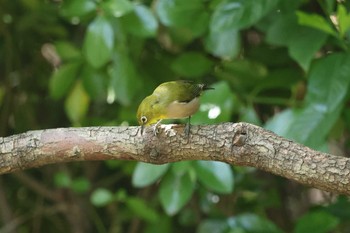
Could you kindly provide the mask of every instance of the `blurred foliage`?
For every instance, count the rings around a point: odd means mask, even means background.
[[[301,0],[292,1],[272,0],[148,0],[140,1],[118,0],[22,0],[18,1],[1,1],[0,7],[0,136],[6,136],[35,129],[77,126],[112,126],[137,124],[135,115],[139,102],[162,82],[179,79],[188,79],[209,84],[216,89],[203,94],[200,111],[193,117],[192,124],[212,124],[229,121],[246,121],[265,127],[283,136],[317,149],[345,155],[349,152],[350,109],[349,104],[350,64],[350,2],[330,0],[321,1]],[[136,232],[155,233],[160,232],[235,233],[290,232],[301,233],[350,232],[350,203],[346,197],[337,196],[301,186],[290,181],[251,168],[230,166],[219,162],[189,161],[158,166],[149,164],[120,161],[104,161],[53,165],[0,177],[0,232]]]

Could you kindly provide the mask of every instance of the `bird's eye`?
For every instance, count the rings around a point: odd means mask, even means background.
[[[141,119],[142,122],[145,123],[147,122],[147,117],[146,116],[142,116]]]

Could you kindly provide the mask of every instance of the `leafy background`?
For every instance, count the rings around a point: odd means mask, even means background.
[[[6,136],[30,130],[61,127],[137,125],[135,114],[140,101],[162,82],[179,79],[186,79],[207,83],[216,88],[203,96],[200,111],[193,118],[193,124],[212,124],[229,121],[242,121],[254,123],[313,148],[341,155],[348,154],[350,121],[349,94],[350,70],[349,40],[350,36],[350,2],[330,0],[319,1],[303,0],[288,1],[278,0],[138,0],[69,0],[21,0],[17,1],[1,1],[0,9],[0,136]],[[347,198],[308,188],[282,178],[248,167],[233,167],[220,162],[189,161],[158,166],[149,164],[121,161],[106,161],[52,165],[0,177],[0,232],[143,232],[147,233],[168,232],[226,233],[285,232],[301,233],[350,232],[350,204]]]

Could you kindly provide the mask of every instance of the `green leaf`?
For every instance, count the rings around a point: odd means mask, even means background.
[[[272,131],[281,136],[286,135],[287,135],[289,131],[293,126],[293,122],[297,117],[298,111],[294,111],[293,109],[287,109],[279,113],[272,118],[267,121],[265,125],[265,128]]]
[[[56,186],[62,188],[60,187],[66,188],[70,187],[70,186],[72,182],[72,181],[69,175],[65,172],[57,172],[56,174],[55,172],[54,178],[54,182]]]
[[[0,106],[3,106],[3,104],[5,93],[5,86],[0,86]]]
[[[59,99],[66,95],[69,90],[70,90],[72,85],[76,78],[80,67],[80,63],[74,62],[76,63],[70,63],[62,65],[59,69],[54,72],[50,80],[49,87],[50,91],[50,95],[55,99]]]
[[[73,190],[77,193],[85,193],[89,190],[91,185],[89,180],[87,178],[83,177],[79,178],[74,179],[71,186]]]
[[[229,225],[232,230],[239,229],[243,229],[245,233],[246,232],[253,233],[282,233],[282,231],[273,223],[267,219],[266,219],[254,214],[242,214],[234,217],[232,217],[227,220]]]
[[[216,69],[216,75],[221,79],[225,80],[229,83],[232,90],[235,93],[239,96],[246,96],[250,92],[258,87],[267,81],[268,69],[264,64],[249,60],[250,59],[238,60],[237,59],[231,61],[222,63],[221,69]]]
[[[254,108],[254,106],[248,105],[250,106],[242,107],[240,110],[240,119],[238,119],[242,122],[245,122],[257,125],[261,125],[262,124],[256,111]]]
[[[308,88],[306,89],[308,90],[306,98],[307,103],[311,104],[315,104],[324,105],[319,107],[324,107],[331,112],[335,110],[343,101],[346,96],[350,80],[350,54],[344,53],[335,53],[317,61],[310,71]]]
[[[95,68],[99,68],[106,64],[111,58],[112,53],[114,45],[114,33],[113,28],[109,21],[103,16],[98,16],[92,21],[88,27],[84,42],[84,50],[87,61]]]
[[[117,201],[124,202],[129,198],[127,193],[125,189],[121,188],[114,194],[114,199]]]
[[[300,109],[288,110],[270,120],[266,126],[270,130],[279,132],[280,135],[297,141],[306,145],[316,148],[321,147],[330,130],[339,117],[341,111],[344,106],[344,100],[346,96],[350,81],[350,55],[341,53],[337,53],[318,60],[310,70],[309,81],[304,107]],[[281,133],[280,128],[285,128]]]
[[[208,220],[201,221],[198,227],[196,232],[199,233],[228,233],[226,232],[232,233],[228,230],[230,230],[229,225],[226,223],[228,222],[223,219],[206,219]],[[243,231],[242,233],[244,233]]]
[[[81,53],[79,49],[71,43],[67,41],[59,41],[55,43],[55,48],[60,58],[65,61],[70,60],[80,59],[81,57]]]
[[[297,85],[299,81],[304,81],[304,75],[302,71],[298,69],[295,69],[295,67],[285,67],[287,68],[283,68],[279,69],[279,68],[271,70],[267,73],[265,78],[262,79],[256,87],[254,91],[256,93],[257,93],[271,89],[275,90],[278,89],[286,90],[290,91],[291,87]]]
[[[231,115],[237,101],[235,101],[235,97],[232,93],[229,86],[225,81],[222,81],[209,86],[214,88],[213,90],[209,90],[204,93],[201,97],[201,103],[199,111],[194,115],[193,115],[191,119],[191,123],[196,124],[201,124],[205,123],[210,124],[229,121],[231,119]]]
[[[347,197],[348,196],[338,196],[337,200],[331,204],[326,207],[326,210],[333,215],[337,217],[343,221],[345,220],[346,222],[350,217],[350,203]]]
[[[102,207],[107,205],[113,201],[114,199],[113,194],[108,190],[103,188],[99,188],[95,190],[94,190],[92,194],[91,195],[90,200],[92,204],[98,207]]]
[[[339,25],[339,28],[340,36],[343,38],[346,33],[350,28],[350,14],[347,13],[346,7],[341,4],[338,4],[337,12],[337,16]]]
[[[337,35],[336,31],[335,31],[327,20],[321,16],[316,14],[308,14],[301,11],[297,11],[296,14],[298,18],[298,21],[300,25],[308,26],[322,31],[331,35],[337,36]]]
[[[91,0],[71,0],[69,1],[63,1],[62,9],[61,12],[63,16],[68,17],[81,17],[87,14],[96,10],[97,5],[96,5],[95,1]]]
[[[193,175],[192,171],[192,161],[180,161],[182,162],[178,162],[172,163],[171,171],[175,173],[176,175],[181,176],[185,174],[186,173],[190,172],[190,175]]]
[[[198,77],[202,76],[207,73],[212,69],[213,63],[212,61],[202,54],[197,52],[188,52],[182,54],[174,60],[174,61],[171,66],[172,69],[177,73],[182,76],[189,77]]]
[[[90,98],[96,100],[101,100],[106,98],[106,95],[108,83],[108,76],[104,73],[98,71],[87,65],[86,64],[83,68],[80,76],[81,76],[83,82],[83,86]]]
[[[116,100],[124,105],[130,105],[134,96],[136,95],[139,90],[141,86],[134,64],[130,59],[125,51],[119,51],[114,54],[113,64],[108,71],[110,78],[109,91],[107,99],[107,102],[111,103]]]
[[[166,215],[167,214],[162,214],[157,222],[151,223],[146,225],[144,229],[143,233],[172,233],[173,231],[173,218]]]
[[[74,87],[71,91],[65,102],[65,110],[71,122],[78,124],[86,114],[88,110],[90,101],[89,97],[86,93],[83,87],[81,81],[75,83],[77,84]]]
[[[193,180],[188,172],[184,174],[180,175],[173,173],[175,172],[169,172],[164,178],[161,183],[159,193],[159,197],[162,205],[168,215],[173,215],[177,213],[190,199],[194,190],[195,184],[194,180]]]
[[[235,57],[239,54],[241,45],[240,34],[239,36],[239,31],[235,29],[227,29],[220,31],[214,29],[214,30],[211,29],[209,34],[205,39],[205,46],[206,50],[215,56],[220,57],[220,58],[229,60]]]
[[[334,13],[335,5],[338,4],[336,1],[332,0],[325,0],[323,6],[328,14],[330,15]]]
[[[198,229],[197,233],[204,233],[208,232],[215,233],[256,233],[283,233],[279,228],[270,221],[259,216],[252,214],[242,214],[237,216],[224,219],[209,219],[201,222]]]
[[[120,17],[124,15],[128,14],[133,11],[134,7],[134,6],[131,1],[127,0],[107,0],[102,3],[102,8],[111,15],[115,17]]]
[[[152,184],[160,178],[168,169],[169,168],[169,164],[159,165],[150,164],[146,163],[138,162],[132,176],[132,182],[133,186],[141,188]]]
[[[274,8],[278,2],[278,0],[262,0],[258,1],[252,0],[225,0],[216,6],[216,7],[212,17],[210,26],[211,30],[219,32],[227,30],[237,30],[249,27],[257,22]]]
[[[293,59],[297,61],[302,68],[308,72],[311,61],[314,59],[315,55],[324,44],[327,38],[327,34],[315,29],[297,24],[297,18],[293,13],[288,15],[284,15],[279,19],[274,21],[268,31],[266,40],[270,43],[273,44],[285,46],[287,47],[290,55]]]
[[[153,223],[159,220],[159,216],[155,210],[147,205],[145,202],[145,200],[138,198],[129,197],[126,201],[126,205],[132,210],[135,215],[139,217],[148,222]]]
[[[326,233],[331,231],[334,230],[339,223],[339,219],[323,211],[314,211],[306,214],[298,220],[295,228],[294,233]]]
[[[221,162],[211,161],[195,161],[195,165],[194,167],[197,174],[198,180],[207,188],[218,193],[227,194],[233,191],[234,180],[233,173],[231,169],[230,165]]]
[[[156,11],[158,15],[161,22],[165,25],[169,27],[177,27],[189,29],[195,36],[201,35],[205,32],[207,28],[207,24],[209,20],[209,16],[204,7],[203,0],[190,0],[192,1],[184,0],[158,0],[156,7]]]
[[[158,27],[158,22],[156,18],[150,10],[150,9],[142,5],[135,5],[135,9],[134,12],[123,17],[122,18],[123,28],[128,32],[134,35],[141,37],[153,37],[156,35]]]

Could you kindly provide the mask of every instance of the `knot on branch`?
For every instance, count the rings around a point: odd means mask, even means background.
[[[149,154],[150,160],[152,161],[156,161],[158,159],[159,155],[159,153],[157,149],[156,148],[152,148]]]
[[[234,134],[232,141],[232,145],[235,146],[241,147],[245,145],[247,138],[247,130],[243,123],[239,125],[237,125],[236,132]]]

